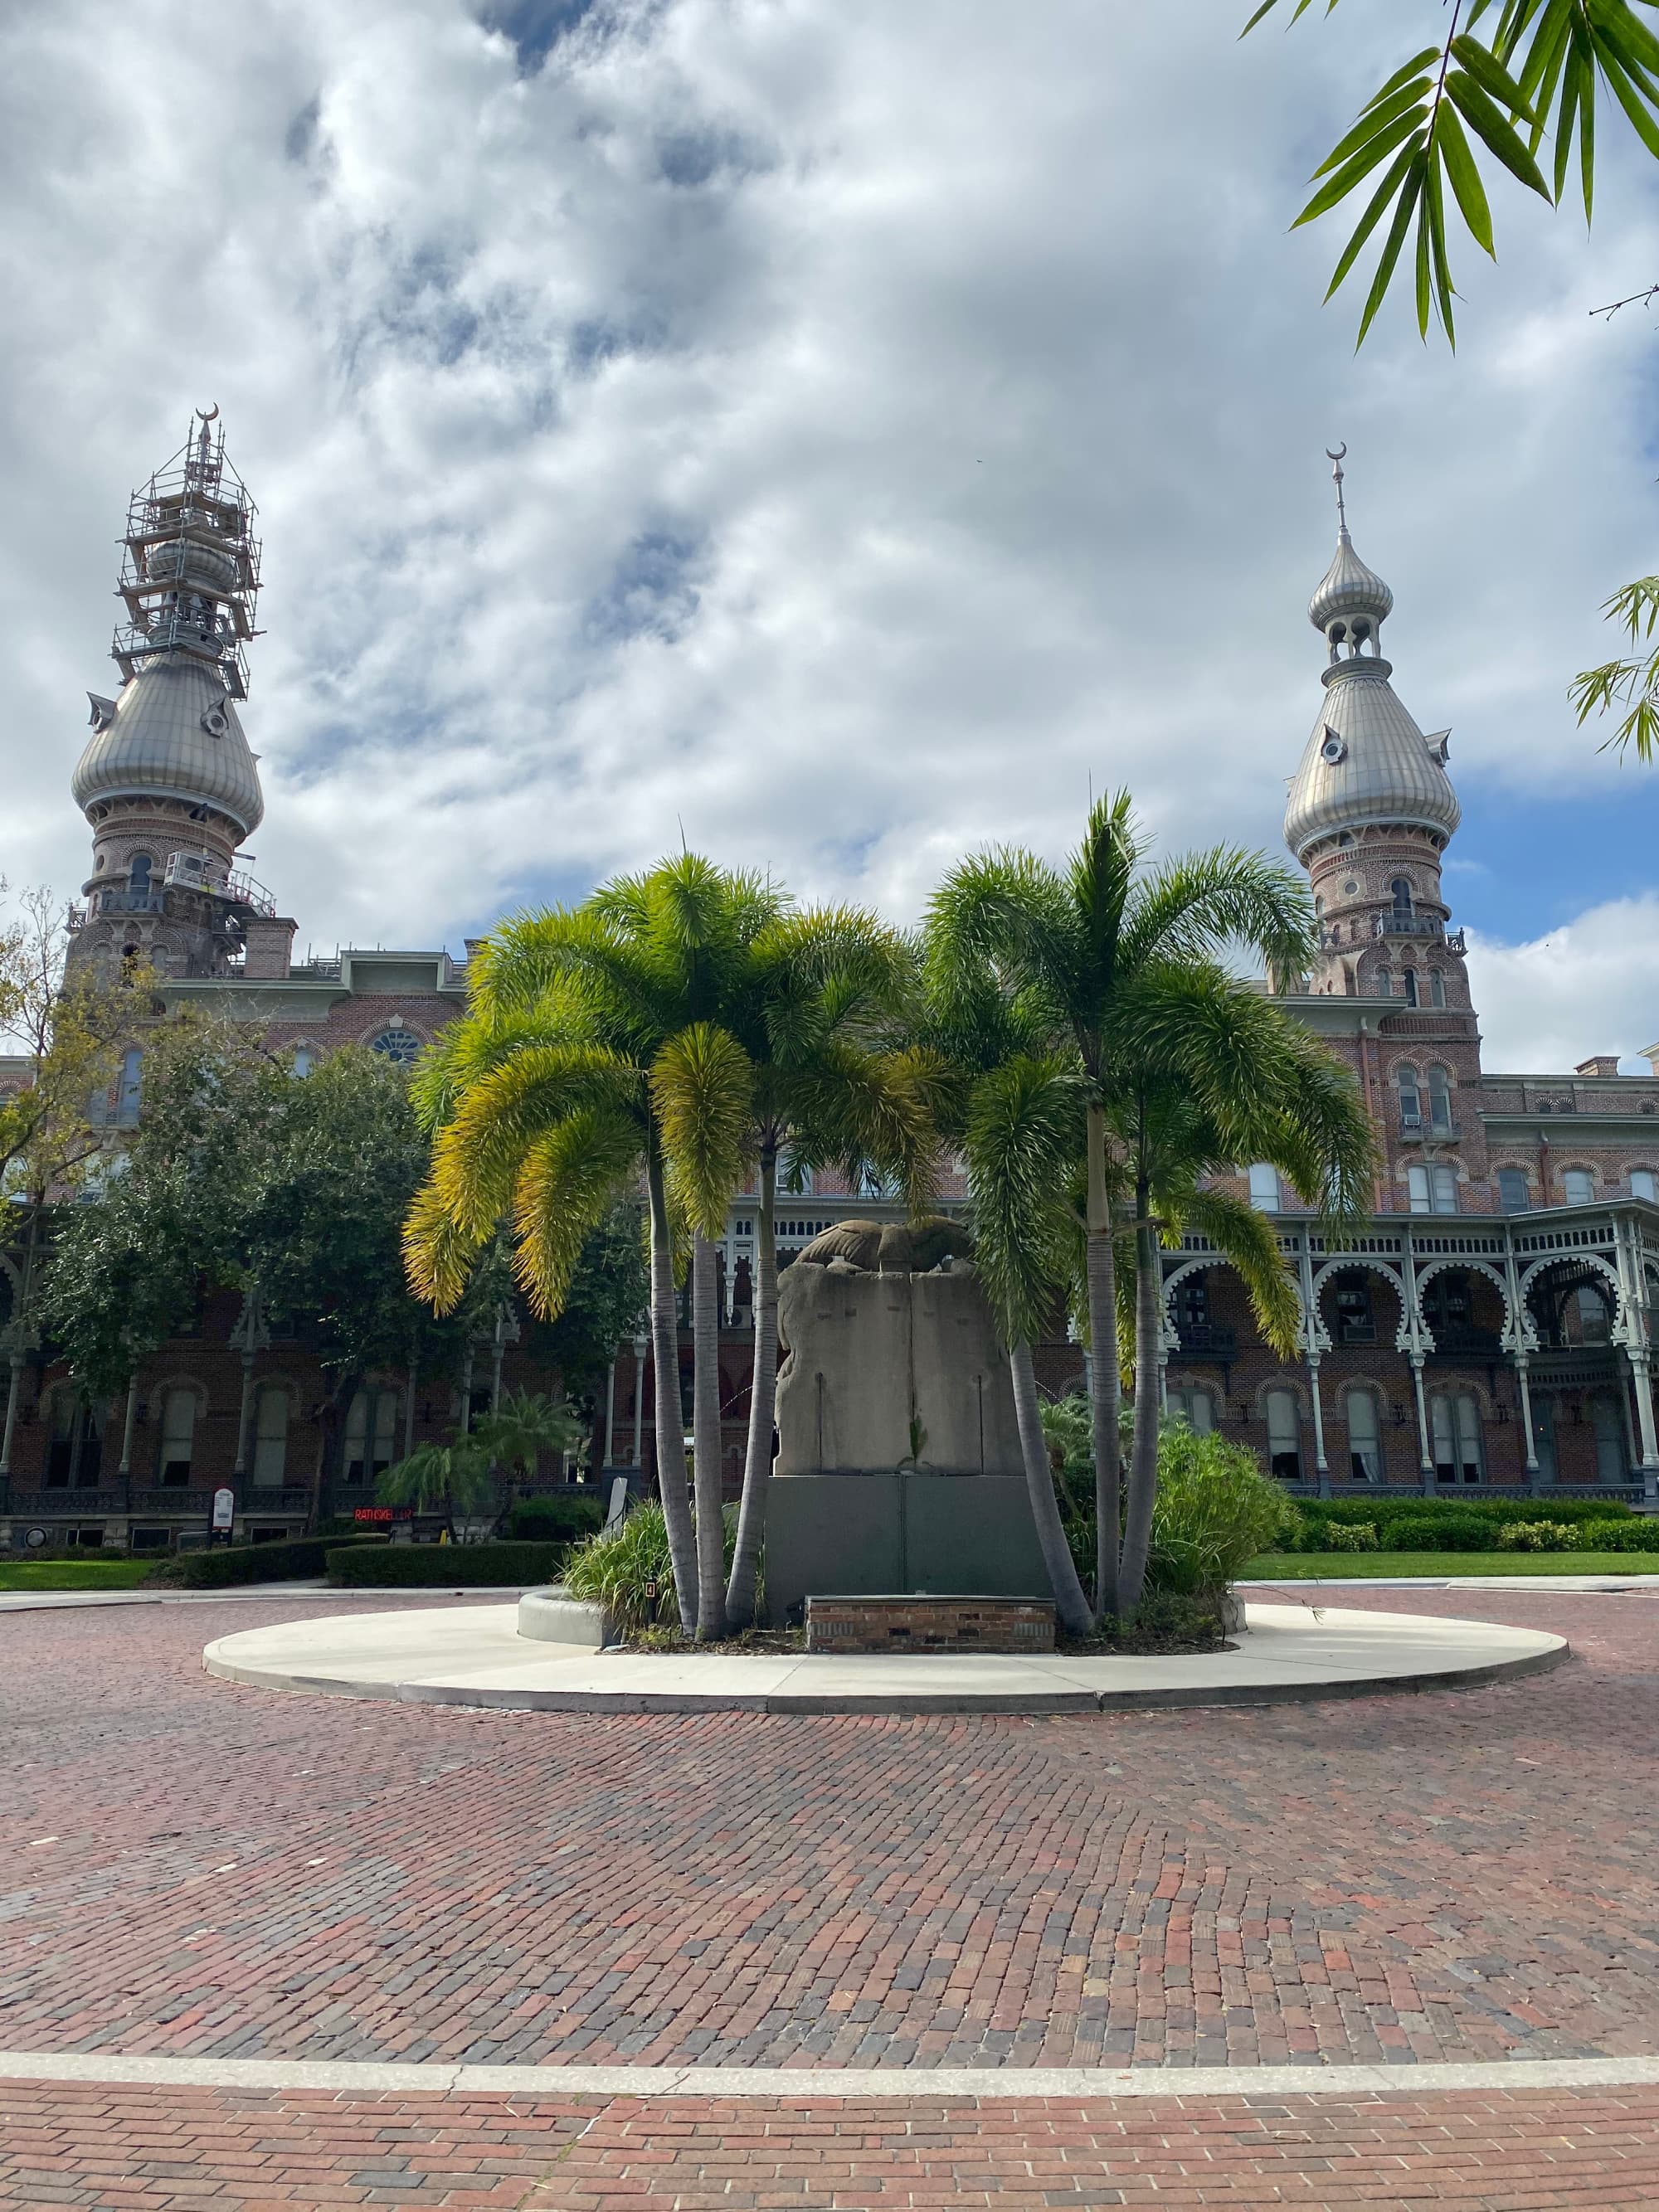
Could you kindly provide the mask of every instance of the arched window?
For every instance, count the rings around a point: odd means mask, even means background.
[[[1598,1480],[1620,1484],[1627,1480],[1625,1437],[1618,1401],[1612,1396],[1602,1393],[1591,1401],[1591,1419],[1595,1443]]]
[[[1415,1007],[1419,1005],[1419,979],[1416,969],[1407,966],[1403,971],[1402,978],[1405,1000],[1407,1005]]]
[[[1430,1003],[1435,1009],[1443,1009],[1447,1003],[1443,973],[1439,969],[1432,969],[1429,971],[1430,988]]]
[[[1595,1178],[1592,1170],[1570,1168],[1563,1172],[1562,1183],[1565,1202],[1569,1205],[1588,1205],[1595,1202]]]
[[[1442,1066],[1434,1066],[1428,1070],[1429,1118],[1431,1129],[1440,1133],[1449,1133],[1452,1127],[1451,1091],[1448,1071]]]
[[[154,863],[152,855],[142,852],[131,855],[129,864],[129,888],[134,894],[148,894],[151,887],[151,878]]]
[[[1300,1480],[1302,1471],[1299,1408],[1293,1391],[1277,1389],[1267,1393],[1266,1406],[1270,1469],[1273,1474],[1285,1480]]]
[[[1612,1316],[1607,1301],[1600,1286],[1584,1284],[1574,1292],[1577,1340],[1585,1345],[1606,1345],[1612,1340]]]
[[[1413,1165],[1407,1170],[1409,1210],[1413,1213],[1455,1214],[1458,1209],[1456,1170],[1449,1164],[1437,1164],[1431,1166]]]
[[[1498,1170],[1497,1178],[1500,1206],[1504,1212],[1519,1212],[1528,1210],[1530,1205],[1529,1179],[1524,1170],[1514,1168],[1504,1168]]]
[[[142,1078],[142,1049],[134,1046],[123,1054],[117,1088],[115,1121],[119,1127],[134,1127],[138,1121]]]
[[[99,1407],[81,1400],[71,1387],[63,1386],[57,1390],[52,1402],[52,1424],[46,1480],[46,1488],[96,1489],[100,1476],[102,1425]]]
[[[1431,1402],[1432,1449],[1437,1481],[1444,1483],[1480,1483],[1483,1472],[1483,1444],[1479,1403],[1471,1392],[1435,1396]]]
[[[1553,1395],[1537,1392],[1532,1397],[1534,1450],[1541,1481],[1553,1485],[1558,1479],[1558,1460],[1555,1438],[1556,1401]]]
[[[356,1487],[376,1478],[392,1464],[396,1455],[396,1434],[401,1395],[395,1390],[386,1389],[372,1392],[362,1389],[355,1395],[348,1413],[343,1481]]]
[[[1194,1434],[1201,1436],[1212,1433],[1216,1426],[1214,1401],[1210,1392],[1200,1386],[1184,1386],[1170,1389],[1168,1395],[1168,1409],[1170,1414],[1183,1419]]]
[[[1403,877],[1396,877],[1391,880],[1389,886],[1393,906],[1393,912],[1395,917],[1409,917],[1413,911],[1413,894],[1410,881]]]
[[[1256,1163],[1248,1169],[1250,1204],[1260,1212],[1277,1212],[1280,1206],[1279,1179],[1276,1167],[1268,1163]]]
[[[312,1073],[315,1060],[314,1048],[307,1043],[295,1048],[291,1062],[290,1072],[295,1079],[304,1079]]]
[[[419,1035],[406,1027],[389,1026],[375,1035],[370,1041],[370,1049],[400,1066],[409,1066],[422,1050],[422,1040]]]
[[[1407,1129],[1420,1129],[1422,1119],[1422,1103],[1418,1071],[1408,1066],[1401,1066],[1397,1072],[1396,1081],[1399,1097],[1401,1127]]]
[[[1367,1389],[1352,1389],[1347,1395],[1346,1407],[1352,1479],[1356,1481],[1379,1482],[1382,1473],[1378,1407],[1375,1395]]]
[[[175,1387],[167,1391],[163,1402],[158,1473],[161,1486],[187,1486],[191,1476],[194,1434],[198,1414],[198,1401],[194,1389],[185,1387]]]
[[[1656,1178],[1653,1170],[1637,1169],[1632,1170],[1629,1177],[1631,1194],[1633,1198],[1653,1203],[1659,1195],[1656,1187]]]
[[[288,1432],[290,1413],[290,1393],[285,1386],[268,1384],[262,1387],[258,1397],[252,1480],[256,1487],[279,1487],[285,1480]]]
[[[1369,1284],[1364,1272],[1352,1271],[1341,1274],[1333,1287],[1331,1302],[1336,1325],[1337,1341],[1342,1345],[1374,1345],[1376,1334]]]

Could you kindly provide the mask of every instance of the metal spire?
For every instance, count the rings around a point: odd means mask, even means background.
[[[1348,450],[1345,441],[1337,450],[1326,449],[1328,458],[1333,462],[1332,477],[1335,489],[1341,542],[1349,542],[1343,487],[1345,473],[1341,465]]]

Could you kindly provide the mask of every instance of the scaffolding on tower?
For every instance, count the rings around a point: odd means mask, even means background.
[[[254,635],[261,548],[252,532],[257,508],[226,456],[216,407],[198,420],[180,450],[130,499],[118,589],[128,618],[116,630],[111,651],[126,681],[146,659],[158,653],[181,652],[213,665],[232,698],[246,699],[249,683],[245,647]]]

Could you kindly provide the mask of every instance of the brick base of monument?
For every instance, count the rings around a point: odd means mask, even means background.
[[[1051,1603],[1030,1599],[863,1595],[808,1596],[805,1606],[806,1646],[809,1652],[863,1654],[967,1650],[1007,1654],[1052,1651],[1055,1647],[1054,1608]]]

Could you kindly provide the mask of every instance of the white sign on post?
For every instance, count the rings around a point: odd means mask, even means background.
[[[605,1525],[607,1530],[619,1526],[624,1516],[627,1504],[629,1487],[627,1476],[617,1476],[612,1479],[609,1490],[609,1499]]]
[[[211,1526],[215,1532],[228,1532],[233,1528],[234,1516],[234,1493],[229,1487],[222,1487],[216,1490],[213,1497]]]

